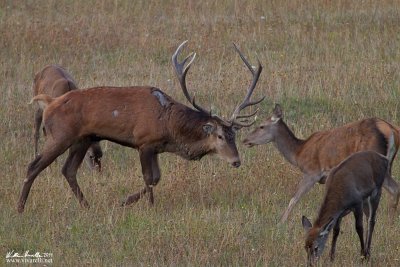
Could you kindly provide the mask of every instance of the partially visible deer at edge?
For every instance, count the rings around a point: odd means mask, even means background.
[[[63,68],[57,65],[48,65],[35,75],[33,86],[33,96],[44,94],[54,97],[60,96],[72,90],[78,89],[77,84],[69,73]],[[88,150],[87,156],[89,168],[101,171],[101,159],[103,155],[99,142],[94,142]],[[38,155],[38,142],[39,140],[43,114],[43,108],[38,104],[34,116],[34,143],[35,155]],[[43,128],[44,135],[46,135],[45,128]]]
[[[342,218],[352,211],[354,213],[355,223],[355,228],[358,235],[361,247],[361,255],[368,261],[371,251],[371,244],[376,218],[376,212],[380,201],[382,185],[385,179],[390,173],[392,162],[397,150],[394,140],[393,134],[390,135],[387,157],[372,151],[363,151],[354,153],[338,165],[337,167],[333,168],[327,178],[325,196],[316,219],[313,225],[304,215],[302,218],[302,223],[306,233],[305,247],[307,254],[307,262],[309,266],[314,265],[322,253],[330,231],[333,227],[333,234],[330,255],[330,260],[333,261],[335,257],[336,244],[340,229],[340,225]],[[364,242],[363,213],[367,216],[367,230],[365,236],[366,240]]]
[[[48,135],[43,152],[30,163],[18,203],[18,212],[23,212],[30,189],[36,177],[63,152],[69,149],[69,154],[62,171],[82,207],[90,207],[77,182],[76,173],[88,148],[93,141],[108,140],[126,146],[134,148],[138,150],[145,186],[141,191],[127,197],[122,205],[128,205],[139,200],[144,194],[148,193],[150,205],[154,203],[153,188],[159,182],[161,174],[158,162],[158,154],[165,152],[174,153],[188,160],[199,160],[207,154],[216,154],[230,163],[234,167],[239,167],[241,163],[235,140],[236,130],[254,124],[247,120],[255,114],[239,115],[240,111],[249,106],[255,105],[264,100],[250,101],[263,67],[258,60],[258,68],[254,70],[235,45],[235,48],[251,73],[253,78],[243,102],[236,107],[230,119],[223,119],[198,105],[188,92],[186,84],[186,75],[195,57],[193,52],[179,64],[178,56],[186,42],[185,40],[177,49],[172,58],[173,65],[184,94],[195,110],[188,107],[176,101],[157,88],[148,86],[124,87],[101,87],[78,90],[74,90],[60,97],[54,99],[46,95],[39,95],[32,99],[48,106],[44,109],[43,120],[46,131]]]
[[[344,125],[340,127],[325,131],[316,132],[305,140],[301,140],[296,137],[283,120],[283,111],[278,103],[274,109],[272,115],[264,121],[245,138],[243,142],[248,147],[273,142],[285,159],[302,170],[303,176],[297,186],[296,192],[291,199],[287,208],[281,218],[281,223],[286,221],[291,211],[300,198],[310,190],[314,184],[318,182],[324,184],[327,176],[332,168],[337,165],[348,156],[356,152],[370,150],[385,155],[387,150],[389,137],[393,131],[396,153],[399,147],[399,133],[395,126],[381,119],[375,118],[370,118]],[[399,186],[389,173],[384,181],[383,186],[392,196],[391,212],[394,216],[400,195]]]

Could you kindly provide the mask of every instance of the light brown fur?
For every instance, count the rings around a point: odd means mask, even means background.
[[[44,108],[52,101],[53,97],[57,97],[78,88],[76,83],[70,74],[63,68],[57,65],[48,65],[35,75],[33,86],[33,93],[34,97],[31,102],[32,103],[38,99],[41,99],[35,112],[34,135],[35,156],[38,154],[38,143],[40,135],[40,130],[42,122],[43,112]],[[90,168],[101,170],[101,163],[102,151],[99,142],[94,142],[90,147],[88,151],[87,160]],[[39,98],[35,97],[39,95],[43,95]]]
[[[282,215],[281,222],[285,221],[294,206],[304,194],[308,192],[315,183],[324,183],[328,173],[343,160],[353,153],[360,151],[370,150],[385,155],[387,151],[387,146],[390,134],[394,132],[394,144],[397,152],[400,142],[398,129],[382,119],[374,118],[370,118],[347,124],[330,130],[317,132],[313,134],[308,138],[304,140],[298,139],[288,127],[283,120],[283,113],[281,108],[278,104],[274,110],[272,116],[268,118],[263,122],[247,136],[243,142],[249,147],[266,143],[273,142],[278,149],[288,161],[299,168],[302,172],[304,176],[297,186],[297,190],[290,202],[288,207]],[[393,197],[392,208],[393,215],[400,197],[399,187],[395,180],[389,175],[385,180],[384,186]]]

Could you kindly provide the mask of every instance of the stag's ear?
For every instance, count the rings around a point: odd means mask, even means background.
[[[233,125],[232,128],[233,131],[235,132],[239,131],[242,127],[238,125]]]
[[[302,221],[303,229],[307,232],[312,228],[312,224],[309,220],[308,218],[303,215],[302,217]]]
[[[280,105],[278,104],[276,104],[274,109],[273,112],[273,116],[277,118],[283,118],[283,111]]]
[[[203,130],[206,134],[210,134],[214,132],[216,128],[214,124],[210,122],[207,123],[203,125]]]

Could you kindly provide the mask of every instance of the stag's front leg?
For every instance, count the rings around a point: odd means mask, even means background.
[[[141,162],[143,178],[145,182],[145,188],[139,192],[129,196],[123,203],[122,206],[126,206],[138,201],[144,194],[149,193],[149,200],[150,204],[154,204],[153,187],[154,183],[153,182],[153,169],[155,169],[158,174],[158,180],[159,178],[159,170],[157,160],[157,156],[153,149],[139,149],[140,162]]]
[[[313,176],[307,176],[305,175],[301,180],[297,186],[297,189],[295,194],[290,201],[290,202],[287,208],[283,214],[281,218],[280,223],[284,223],[287,219],[289,215],[293,208],[304,194],[305,194],[311,189],[313,185],[321,179],[321,175]]]

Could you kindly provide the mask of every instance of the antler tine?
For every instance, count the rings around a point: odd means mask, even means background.
[[[187,40],[180,44],[175,52],[172,57],[172,62],[181,87],[184,94],[187,99],[192,105],[193,107],[199,111],[206,113],[210,113],[211,112],[203,108],[195,103],[194,98],[189,95],[186,84],[186,75],[192,64],[196,56],[196,53],[191,53],[180,63],[179,63],[177,58],[185,44],[189,41]],[[186,62],[189,60],[189,63]]]
[[[241,127],[249,127],[253,125],[256,121],[257,120],[254,120],[250,123],[246,124],[242,122],[236,121],[235,120],[234,124]]]
[[[255,105],[259,103],[265,99],[265,96],[260,99],[256,101],[251,102],[250,99],[253,92],[255,88],[259,78],[262,71],[262,66],[259,60],[260,59],[257,59],[258,65],[256,70],[253,69],[251,65],[243,55],[239,49],[238,48],[236,44],[234,44],[234,47],[240,56],[242,60],[248,68],[252,74],[253,75],[253,79],[251,84],[248,89],[247,93],[242,103],[237,106],[234,111],[232,115],[231,120],[233,123],[240,125],[238,126],[247,127],[251,125],[251,124],[247,126],[235,121],[238,117],[240,111],[249,106]],[[246,117],[250,117],[252,116],[244,115]],[[252,114],[250,115],[255,115],[256,113],[256,112]]]
[[[235,49],[238,53],[240,57],[245,64],[252,73],[254,76],[254,69],[252,67],[241,52],[235,43],[233,43]]]
[[[254,112],[250,114],[244,115],[239,115],[235,118],[237,119],[248,118],[252,117],[258,113],[259,109],[257,108],[258,109]]]

